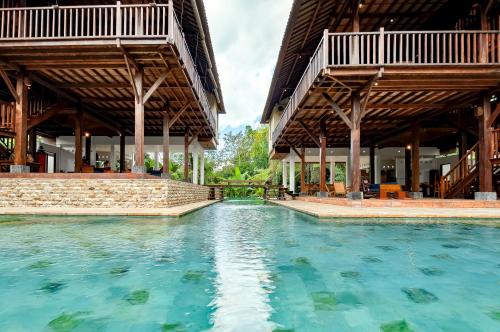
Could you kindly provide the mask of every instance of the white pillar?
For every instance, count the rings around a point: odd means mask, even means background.
[[[159,154],[156,150],[154,153],[154,169],[155,171],[159,170]]]
[[[198,151],[193,151],[192,153],[193,163],[192,182],[194,184],[198,184],[198,162],[199,156]]]
[[[295,193],[295,155],[292,153],[290,153],[290,170],[289,175],[290,185],[288,189],[293,193]]]
[[[116,170],[116,162],[115,145],[113,144],[111,144],[110,149],[110,160],[109,158],[111,170]]]
[[[205,163],[204,150],[202,150],[200,156],[200,185],[205,185],[205,168],[204,170]]]
[[[331,156],[330,159],[330,184],[333,184],[335,179],[335,160],[333,156]]]
[[[287,164],[286,160],[283,160],[282,163],[282,167],[283,183],[282,183],[284,187],[288,187],[287,170]]]

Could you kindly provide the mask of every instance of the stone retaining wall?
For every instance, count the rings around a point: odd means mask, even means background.
[[[143,208],[164,208],[207,200],[209,189],[203,186],[182,182],[164,179],[66,179],[0,178],[0,207],[76,207],[97,208],[114,207]]]

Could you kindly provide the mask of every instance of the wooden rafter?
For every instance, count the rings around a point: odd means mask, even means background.
[[[146,103],[149,99],[156,91],[164,81],[167,77],[170,74],[171,70],[163,72],[149,89],[146,93],[143,98],[144,103]]]
[[[331,97],[329,94],[325,93],[322,94],[322,95],[328,102],[335,112],[344,122],[351,130],[353,126],[353,125],[351,121],[344,112],[339,106]]]
[[[16,89],[12,83],[10,79],[6,73],[1,67],[0,70],[0,75],[3,79],[13,97],[17,102],[19,99],[19,97],[16,91]]]
[[[182,107],[174,116],[170,121],[169,124],[169,128],[171,128],[176,121],[180,118],[183,113],[187,110],[190,105],[190,103],[188,103]]]
[[[312,132],[303,121],[298,121],[299,124],[307,134],[313,141],[319,148],[321,145],[319,140]]]
[[[287,138],[284,138],[285,141],[290,147],[297,155],[300,159],[303,159],[304,157],[296,148]]]

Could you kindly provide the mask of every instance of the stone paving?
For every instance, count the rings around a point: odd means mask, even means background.
[[[345,206],[312,202],[300,200],[277,201],[276,199],[273,203],[323,219],[361,219],[372,218],[385,219],[402,219],[411,218],[434,219],[446,219],[454,221],[470,221],[470,219],[488,219],[488,221],[500,224],[500,208],[456,208],[416,207],[412,208],[408,207],[373,207]]]
[[[214,200],[204,201],[166,208],[99,208],[55,207],[0,207],[0,215],[68,215],[105,216],[157,216],[180,217],[218,202]]]

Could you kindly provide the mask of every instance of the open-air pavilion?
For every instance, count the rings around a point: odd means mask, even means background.
[[[336,162],[346,164],[348,197],[359,200],[366,192],[364,184],[375,185],[379,192],[384,185],[391,185],[394,191],[407,192],[409,197],[420,198],[424,192],[444,198],[469,197],[496,199],[498,186],[500,132],[497,128],[500,111],[497,102],[500,74],[499,1],[452,1],[444,0],[422,1],[377,1],[373,0],[341,1],[294,1],[262,118],[270,127],[270,158],[283,160],[284,182],[293,193],[310,194],[306,163],[319,164],[319,177],[314,195],[335,195],[335,188],[328,183]],[[296,180],[296,164],[300,164],[300,182]]]
[[[0,9],[0,92],[1,115],[0,120],[0,169],[9,172],[34,172],[51,170],[57,172],[92,172],[103,162],[109,161],[106,171],[145,173],[144,159],[146,152],[154,156],[157,170],[160,163],[167,164],[171,153],[179,152],[184,154],[184,179],[199,182],[198,170],[203,163],[203,151],[217,148],[218,116],[225,111],[204,8],[202,1],[159,1],[145,4],[141,1],[88,1],[62,0],[41,7],[38,1],[22,0],[4,0]],[[44,146],[45,157],[37,158],[40,145]],[[168,177],[169,167],[163,167],[163,174]]]

